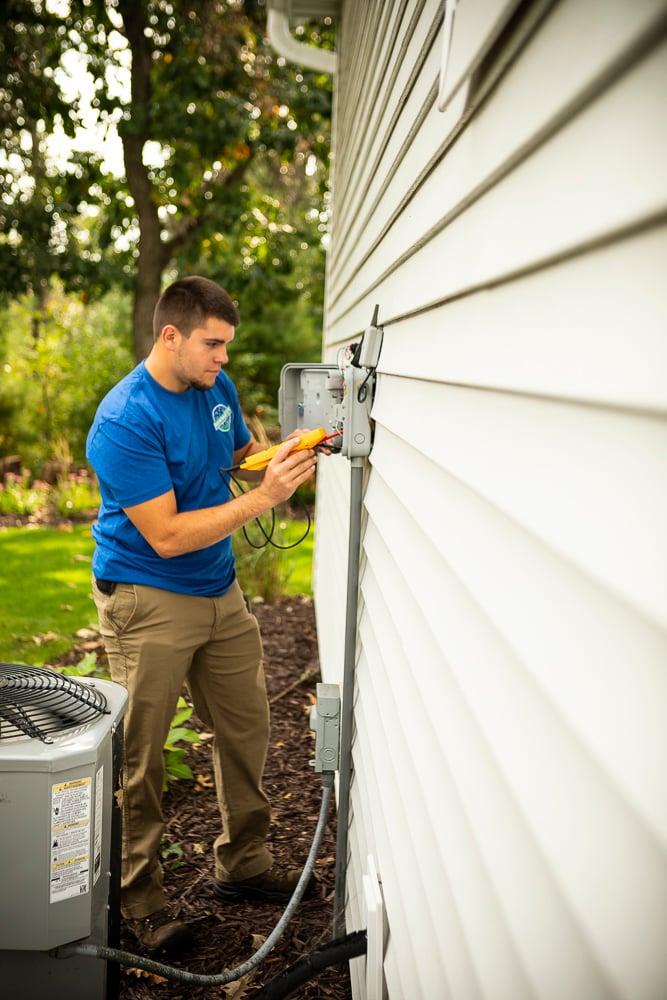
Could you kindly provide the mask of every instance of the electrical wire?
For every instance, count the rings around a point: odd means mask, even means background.
[[[257,1000],[283,1000],[294,995],[294,991],[325,969],[363,955],[367,953],[367,931],[355,931],[326,943],[318,948],[312,953],[294,964],[271,980],[261,989],[252,995]]]
[[[294,542],[284,545],[275,542],[273,538],[275,532],[276,520],[275,507],[270,510],[270,525],[267,531],[260,517],[253,519],[265,541],[258,543],[252,541],[247,531],[247,526],[243,525],[241,529],[246,542],[254,549],[262,549],[269,545],[276,549],[283,550],[288,550],[296,547],[304,541],[310,532],[312,521],[310,513],[305,503],[301,503],[301,507],[305,514],[306,526],[304,533]],[[219,473],[231,496],[234,497],[247,492],[241,482],[233,476],[230,470],[218,469]],[[231,487],[233,482],[238,492],[234,493]],[[229,482],[225,481],[225,476],[229,476]]]
[[[102,959],[154,973],[172,981],[204,986],[221,986],[239,979],[260,964],[280,939],[302,898],[310,880],[324,832],[333,792],[334,772],[322,772],[323,793],[319,816],[311,847],[299,881],[281,917],[272,932],[260,948],[245,962],[235,968],[216,975],[197,974],[166,965],[158,961],[117,949],[85,942],[76,942],[58,947],[55,951],[55,958],[64,959],[77,956]]]
[[[264,540],[259,544],[251,540],[245,525],[241,529],[246,541],[252,548],[260,550],[269,545],[279,550],[288,550],[296,547],[306,539],[310,531],[312,524],[310,512],[305,503],[301,503],[301,507],[304,512],[306,520],[306,528],[303,534],[295,541],[286,545],[281,545],[273,540],[276,522],[275,508],[271,508],[270,519],[270,528],[266,529],[259,516],[254,519]],[[218,471],[222,480],[232,497],[243,494],[246,490],[242,484],[232,473],[242,466],[238,465],[229,468],[219,467]],[[322,439],[321,443],[312,450],[329,452],[339,450],[324,444],[343,435],[343,429],[339,428]],[[232,490],[231,483],[236,487],[237,493]]]
[[[367,399],[368,391],[368,384],[369,380],[374,373],[376,369],[369,369],[365,377],[359,386],[357,392],[357,399],[359,403],[363,403]]]

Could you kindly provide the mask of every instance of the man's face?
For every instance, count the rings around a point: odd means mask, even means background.
[[[189,337],[185,337],[179,333],[174,353],[174,374],[184,388],[192,387],[202,392],[212,388],[221,367],[228,362],[227,347],[234,338],[235,328],[224,320],[209,318],[204,324],[193,329]]]

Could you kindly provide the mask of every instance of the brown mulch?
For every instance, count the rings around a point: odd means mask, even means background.
[[[311,599],[302,597],[254,606],[264,642],[266,676],[272,715],[271,737],[264,784],[275,815],[268,842],[277,862],[302,865],[308,855],[320,810],[322,783],[308,764],[314,740],[309,728],[309,715],[319,674],[314,608]],[[249,903],[222,904],[211,893],[211,845],[220,830],[211,763],[210,741],[205,739],[193,747],[186,758],[197,780],[172,783],[164,799],[166,826],[165,848],[175,845],[184,853],[166,856],[165,885],[171,901],[186,920],[193,922],[197,943],[191,953],[167,963],[199,974],[216,975],[246,962],[272,931],[285,908],[281,905]],[[160,982],[153,974],[125,968],[120,975],[122,1000],[160,1000],[164,998],[251,997],[259,988],[332,938],[336,825],[335,807],[331,808],[315,871],[317,887],[299,906],[280,941],[250,978],[221,987],[200,987],[174,982]],[[327,970],[297,990],[295,997],[323,1000],[348,1000],[352,997],[347,963]],[[123,934],[120,946],[136,954],[136,941]],[[186,725],[204,731],[194,716]]]

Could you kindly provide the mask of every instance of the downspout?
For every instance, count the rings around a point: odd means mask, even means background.
[[[333,938],[338,937],[345,923],[346,882],[351,773],[351,751],[356,661],[356,645],[361,529],[363,471],[364,458],[351,458],[351,479],[346,612],[341,718],[338,806],[333,924]]]
[[[297,41],[290,32],[288,15],[285,11],[269,8],[267,19],[267,30],[271,44],[277,53],[291,62],[303,67],[328,74],[335,74],[337,59],[335,52],[318,48],[309,44]]]

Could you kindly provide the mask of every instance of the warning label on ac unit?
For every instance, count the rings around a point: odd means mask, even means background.
[[[52,903],[89,892],[90,872],[91,808],[92,800],[91,777],[52,786],[50,874],[50,899]]]
[[[93,885],[95,885],[101,873],[102,845],[103,794],[104,776],[104,769],[101,765],[96,773],[95,788],[95,811],[94,834],[93,840],[94,848]]]

